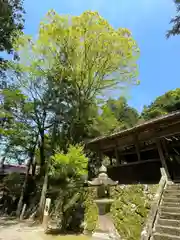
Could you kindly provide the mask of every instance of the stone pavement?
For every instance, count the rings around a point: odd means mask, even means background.
[[[0,240],[44,240],[42,227],[38,226],[33,226],[28,222],[19,223],[18,221],[14,219],[0,218]]]

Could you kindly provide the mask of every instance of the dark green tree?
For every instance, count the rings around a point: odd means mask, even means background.
[[[120,124],[120,129],[126,129],[132,127],[137,123],[139,118],[139,114],[138,114],[137,110],[132,107],[129,106],[125,97],[120,97],[119,99],[115,100],[109,99],[107,103],[107,104],[114,114],[116,118]]]
[[[25,12],[24,13],[23,4],[23,0],[0,0],[0,52],[5,52],[9,54],[13,52],[13,41],[17,36],[23,29],[24,24],[24,20],[23,16]],[[4,60],[2,56],[0,56],[0,70],[1,72],[5,68],[4,64]]]
[[[180,33],[180,0],[174,0],[174,2],[176,6],[177,15],[171,19],[170,23],[173,24],[172,28],[168,31],[166,36],[167,36],[168,39],[171,36],[179,35]]]
[[[180,88],[177,88],[177,89],[170,91],[169,91],[158,98],[148,106],[144,106],[144,108],[141,115],[144,120],[148,120],[170,113],[174,111],[180,110]]]
[[[137,110],[132,107],[129,106],[125,97],[121,97],[118,99],[108,99],[106,103],[101,107],[101,112],[99,115],[97,112],[97,118],[95,118],[94,125],[94,129],[96,133],[96,135],[101,135],[111,133],[117,131],[124,130],[128,128],[132,127],[136,124],[137,124],[139,117]]]

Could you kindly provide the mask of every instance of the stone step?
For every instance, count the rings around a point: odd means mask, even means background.
[[[180,228],[176,227],[168,226],[156,225],[155,229],[155,233],[156,232],[163,234],[167,234],[171,235],[180,236]]]
[[[173,207],[161,206],[160,208],[160,212],[165,212],[178,213],[180,214],[180,208],[178,207]]]
[[[170,226],[175,227],[179,227],[180,229],[180,220],[166,219],[159,218],[157,221],[157,225]]]
[[[169,190],[180,190],[180,184],[171,184],[173,185],[168,185],[166,189]]]
[[[164,192],[164,194],[172,194],[173,195],[180,194],[180,189],[166,189]]]
[[[164,212],[160,212],[159,216],[160,214],[160,218],[167,219],[169,219],[180,220],[180,213],[176,213],[166,212],[162,211]]]
[[[163,197],[165,198],[169,197],[167,198],[171,197],[176,198],[180,198],[180,192],[176,191],[170,191],[172,192],[167,191],[169,192],[164,192]]]
[[[177,198],[173,196],[174,197],[163,197],[162,199],[162,203],[167,202],[172,202],[179,203],[180,202],[180,198]]]
[[[151,240],[180,240],[180,236],[168,235],[168,234],[154,233],[152,237],[151,236]]]
[[[162,202],[161,207],[176,207],[180,208],[180,202]]]

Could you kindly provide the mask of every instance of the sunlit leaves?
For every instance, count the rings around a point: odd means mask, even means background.
[[[142,113],[142,117],[146,120],[161,116],[174,111],[180,110],[180,88],[177,88],[177,89],[170,91],[169,91],[155,99],[156,100],[149,105],[150,106],[145,106]]]
[[[88,158],[85,156],[84,151],[84,147],[80,145],[74,145],[76,146],[70,145],[68,149],[67,153],[65,153],[61,151],[57,151],[52,158],[52,162],[51,171],[52,175],[58,174],[58,170],[59,171],[59,175],[63,170],[64,174],[68,174],[68,172],[70,172],[74,175],[81,176],[87,174],[87,170]]]
[[[56,78],[59,82],[64,76],[73,81],[73,83],[77,88],[86,89],[87,94],[92,94],[92,90],[96,90],[96,94],[107,88],[119,87],[121,82],[137,83],[137,66],[136,62],[139,55],[139,50],[136,43],[132,37],[130,31],[127,29],[121,28],[116,30],[104,19],[96,12],[87,11],[79,16],[61,16],[53,11],[49,11],[45,19],[40,24],[38,38],[34,40],[28,36],[20,37],[19,42],[19,51],[29,52],[28,60],[30,57],[32,61],[26,64],[28,71],[36,70],[45,74],[51,68],[56,74]]]

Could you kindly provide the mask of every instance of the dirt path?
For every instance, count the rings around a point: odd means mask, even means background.
[[[32,222],[23,222],[19,223],[16,219],[4,218],[0,218],[0,240],[88,240],[90,239],[84,236],[76,236],[72,235],[68,236],[56,236],[48,235],[44,234],[44,231],[42,227],[37,225],[36,227],[34,224],[32,226]]]
[[[32,224],[28,222],[24,223],[20,223],[16,220],[14,219],[0,218],[0,240],[43,240],[45,239],[42,228],[38,226],[32,226]]]

